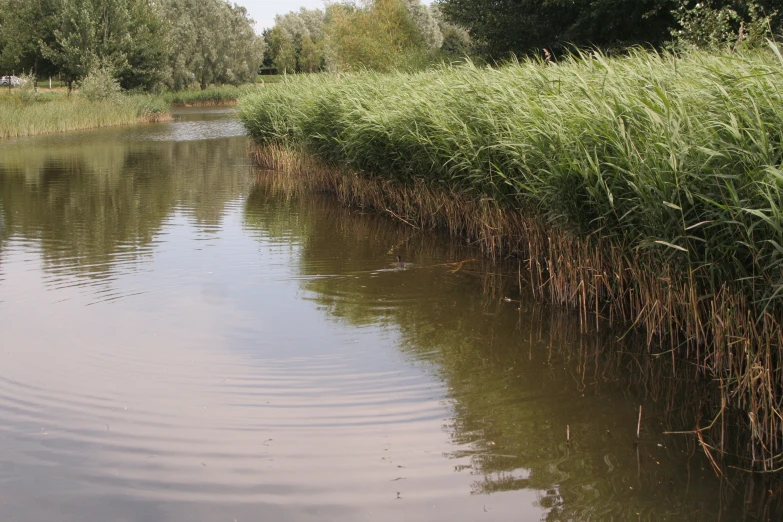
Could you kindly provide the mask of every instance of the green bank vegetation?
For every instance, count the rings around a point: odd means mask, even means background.
[[[492,70],[469,65],[425,72],[308,77],[242,98],[239,112],[250,134],[258,142],[257,161],[293,171],[319,189],[338,193],[343,200],[391,212],[413,226],[445,228],[481,244],[490,254],[515,254],[528,269],[525,283],[539,296],[579,309],[583,322],[593,321],[591,311],[615,324],[639,326],[650,344],[674,359],[683,357],[696,362],[704,376],[721,382],[726,407],[749,419],[750,453],[757,469],[771,470],[780,464],[783,447],[783,341],[783,215],[781,211],[783,140],[783,57],[775,44],[765,49],[722,56],[694,50],[681,55],[637,52],[612,60],[598,53],[583,54],[555,65],[529,60]]]
[[[0,138],[45,134],[118,125],[164,121],[171,118],[170,111],[171,107],[234,105],[240,96],[250,94],[265,84],[232,85],[175,91],[166,91],[160,94],[133,94],[123,93],[117,82],[109,76],[94,73],[82,82],[80,91],[74,91],[69,95],[66,90],[35,91],[29,81],[20,88],[12,90],[0,89]]]
[[[45,97],[38,101],[28,102],[17,94],[0,94],[0,138],[4,138],[55,133],[67,131],[146,122],[161,121],[169,118],[168,105],[161,99],[147,95],[125,96],[118,99],[91,101],[85,98],[77,97],[69,98],[65,96]]]
[[[23,78],[21,88],[6,92],[0,88],[0,137],[22,136],[167,119],[169,105],[211,105],[232,103],[248,88],[239,86],[255,82],[263,56],[263,39],[256,35],[246,8],[221,0],[23,0],[0,0],[0,76],[15,73]],[[68,86],[68,97],[61,92],[40,92],[38,84],[49,85],[54,77],[56,84]]]
[[[245,85],[239,86],[225,85],[217,87],[210,87],[204,90],[198,89],[192,89],[177,91],[169,91],[162,93],[161,98],[173,106],[204,106],[231,105],[237,102],[240,97],[252,93],[257,89],[257,85]]]
[[[764,510],[774,503],[775,484],[729,467],[743,464],[729,457],[722,464],[728,479],[716,478],[706,458],[699,458],[699,437],[663,433],[689,429],[698,414],[710,419],[720,408],[721,401],[715,385],[700,378],[700,370],[688,361],[634,354],[634,346],[645,341],[631,334],[620,340],[608,329],[585,325],[566,310],[547,306],[525,297],[507,303],[505,296],[516,297],[515,278],[504,277],[498,266],[461,241],[433,241],[431,236],[379,214],[337,207],[329,197],[314,197],[302,180],[280,171],[260,171],[245,201],[245,226],[261,239],[296,244],[298,261],[290,266],[300,277],[299,286],[319,305],[319,311],[337,323],[357,325],[383,324],[399,332],[402,356],[436,374],[448,389],[455,417],[442,427],[456,446],[445,455],[474,477],[472,491],[478,495],[526,488],[540,491],[539,503],[553,510],[544,520],[553,521],[599,520],[640,520],[657,521],[671,517],[672,507],[698,504],[703,520],[743,519],[730,505],[743,497],[746,518],[764,520]],[[727,422],[703,433],[705,442],[718,447],[723,443],[728,454],[743,452],[746,441],[727,416]],[[410,270],[367,272],[367,267],[391,262],[394,252],[417,263]],[[644,404],[640,443],[634,446],[640,404]],[[616,491],[637,491],[641,488],[648,493],[617,500]],[[350,278],[317,276],[325,273],[358,275]],[[566,444],[566,425],[575,441]],[[441,261],[475,259],[465,264]],[[388,302],[405,302],[403,306],[388,307]],[[688,460],[691,474],[681,473]],[[470,464],[455,460],[470,456]]]

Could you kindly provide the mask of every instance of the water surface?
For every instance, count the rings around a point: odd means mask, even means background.
[[[251,168],[242,129],[230,109],[181,110],[174,122],[2,141],[0,156],[0,520],[339,521],[428,520],[775,520],[777,505],[757,481],[730,484],[718,479],[693,438],[663,432],[692,429],[699,389],[685,371],[675,380],[666,364],[621,353],[629,347],[607,332],[581,334],[578,317],[541,307],[518,295],[516,274],[488,265],[469,247],[384,217],[341,207],[326,197],[295,195],[280,189],[274,174]],[[635,445],[639,406],[644,408],[641,441]],[[397,254],[414,265],[401,269],[394,264]]]

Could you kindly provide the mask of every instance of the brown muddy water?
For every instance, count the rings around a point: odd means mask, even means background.
[[[664,433],[693,429],[701,405],[713,393],[682,364],[674,378],[670,359],[629,355],[639,341],[607,331],[580,333],[579,317],[542,307],[517,294],[517,272],[482,263],[478,253],[456,241],[411,228],[391,218],[344,208],[324,196],[291,194],[275,173],[255,171],[249,164],[242,128],[230,109],[178,111],[174,122],[0,142],[0,521],[383,521],[780,520],[778,493],[764,480],[727,467],[719,479],[693,436]],[[639,444],[636,435],[640,404],[643,410]],[[397,267],[396,254],[413,266]]]

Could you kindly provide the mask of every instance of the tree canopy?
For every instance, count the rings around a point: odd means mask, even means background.
[[[253,81],[261,64],[263,53],[263,41],[256,36],[245,7],[230,4],[222,0],[163,0],[161,4],[164,17],[169,28],[169,38],[170,50],[168,55],[167,81],[173,88],[181,88],[195,82],[203,88],[213,83],[223,83],[236,84]]]
[[[277,16],[273,27],[264,31],[266,50],[264,64],[281,72],[312,72],[318,70],[345,70],[366,68],[377,70],[388,70],[396,68],[417,68],[437,61],[463,58],[471,52],[470,39],[467,32],[447,21],[436,6],[427,6],[416,0],[368,0],[359,4],[350,2],[327,3],[325,10],[303,8],[297,11]]]
[[[28,72],[38,75],[59,75],[70,85],[97,71],[109,71],[124,89],[153,89],[165,84],[172,88],[181,88],[195,83],[203,88],[212,83],[227,83],[236,84],[253,81],[262,60],[263,40],[255,34],[252,21],[243,7],[221,0],[0,0],[0,67],[2,74]]]
[[[661,46],[672,39],[680,27],[681,18],[677,11],[700,9],[713,11],[729,8],[737,15],[734,30],[738,32],[740,24],[748,22],[755,7],[772,16],[779,0],[629,0],[439,0],[439,6],[449,20],[465,27],[480,45],[485,55],[494,58],[505,58],[511,53],[522,54],[548,49],[554,51],[565,48],[590,46],[608,49],[640,45]]]

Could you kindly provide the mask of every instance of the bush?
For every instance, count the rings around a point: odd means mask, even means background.
[[[18,91],[18,96],[23,103],[32,103],[36,101],[38,97],[38,93],[36,89],[35,78],[32,74],[22,74],[20,77],[20,83]]]
[[[88,74],[81,82],[79,86],[79,90],[80,95],[90,101],[117,101],[121,95],[121,88],[119,82],[114,76],[110,69],[103,67]]]
[[[673,12],[678,28],[671,32],[675,40],[674,47],[713,50],[721,50],[732,46],[736,48],[741,44],[750,47],[757,47],[764,44],[767,39],[774,37],[771,22],[778,12],[765,13],[762,7],[752,1],[747,6],[747,11],[744,16],[726,5],[720,8],[711,7],[703,2],[698,2],[693,8],[688,9],[683,5]]]

